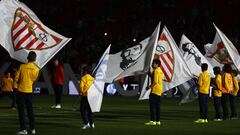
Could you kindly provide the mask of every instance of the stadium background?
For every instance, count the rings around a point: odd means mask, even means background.
[[[240,18],[238,14],[240,11],[240,1],[236,0],[153,0],[67,0],[43,0],[39,1],[27,0],[22,0],[27,6],[31,8],[45,25],[65,36],[73,38],[71,42],[62,50],[57,54],[62,57],[63,63],[69,63],[73,69],[75,73],[78,73],[80,65],[84,63],[96,63],[106,48],[110,43],[112,44],[111,53],[115,53],[123,49],[134,45],[149,36],[160,20],[164,26],[165,24],[173,36],[178,45],[183,32],[191,40],[193,41],[202,53],[204,53],[203,45],[212,42],[215,35],[215,30],[212,24],[214,22],[228,37],[239,50],[240,28]],[[6,51],[1,46],[0,51],[0,64],[7,61],[12,61]],[[132,40],[136,38],[136,42]]]
[[[166,25],[178,44],[183,33],[196,44],[200,51],[204,53],[203,45],[207,43],[212,42],[215,35],[215,30],[212,24],[214,22],[222,30],[239,50],[239,45],[240,33],[239,29],[240,21],[239,13],[240,7],[240,0],[136,0],[38,0],[20,0],[32,9],[44,24],[52,29],[65,36],[73,38],[71,42],[62,49],[58,54],[62,59],[63,63],[67,63],[71,65],[74,73],[79,74],[82,65],[88,63],[96,63],[99,59],[106,47],[111,43],[112,47],[111,53],[117,52],[123,49],[134,45],[151,34],[159,21]],[[240,120],[216,123],[212,121],[214,114],[213,101],[210,97],[209,106],[209,124],[194,124],[193,122],[199,115],[198,101],[182,105],[178,105],[180,98],[163,98],[161,112],[161,126],[153,127],[144,126],[144,124],[149,118],[148,100],[139,102],[136,97],[128,97],[110,96],[104,97],[102,109],[100,113],[96,113],[96,129],[92,130],[81,130],[82,125],[79,110],[79,97],[67,96],[63,96],[63,108],[59,110],[51,109],[50,107],[54,101],[54,96],[34,95],[34,109],[36,118],[37,134],[44,135],[89,134],[94,135],[109,134],[113,135],[134,134],[143,135],[150,134],[163,134],[174,135],[179,134],[190,135],[201,135],[205,134],[212,135],[235,135],[239,134],[239,130]],[[18,128],[17,114],[16,110],[11,110],[7,107],[11,99],[3,98],[0,103],[0,128],[1,126],[0,135],[6,135],[15,134]],[[0,49],[0,68],[6,62],[16,63],[1,46]],[[239,98],[237,98],[237,103],[239,106]],[[135,43],[132,39],[136,39]],[[238,114],[240,113],[238,108]]]

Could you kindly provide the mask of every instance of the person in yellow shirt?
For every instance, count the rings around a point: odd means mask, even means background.
[[[161,65],[161,61],[158,59],[154,59],[152,63],[152,67],[154,70],[152,74],[151,75],[152,81],[150,86],[151,90],[150,97],[149,95],[150,115],[151,115],[150,120],[149,122],[145,123],[145,125],[161,125],[160,120],[160,105],[161,97],[163,89],[163,79],[164,75],[160,67]]]
[[[81,79],[80,84],[80,94],[82,97],[81,96],[80,111],[83,122],[83,126],[82,129],[92,128],[96,128],[95,127],[93,120],[93,116],[94,117],[88,101],[87,96],[87,92],[88,90],[94,82],[95,79],[92,77],[91,72],[91,68],[90,66],[86,66],[85,68],[84,66],[83,72],[84,70],[84,75]]]
[[[229,119],[228,108],[227,103],[228,105],[230,93],[233,91],[233,84],[232,69],[231,65],[227,64],[226,63],[223,67],[222,85],[222,95],[221,100],[223,112],[223,120],[227,120]]]
[[[237,108],[235,100],[235,98],[237,95],[239,88],[238,80],[237,75],[238,77],[238,72],[237,70],[233,70],[233,84],[234,88],[232,92],[231,92],[229,97],[231,112],[230,118],[234,120],[234,119],[238,119],[237,116]]]
[[[194,122],[197,123],[206,123],[209,121],[207,120],[208,114],[208,100],[210,85],[211,77],[210,79],[210,74],[208,72],[208,65],[205,63],[204,62],[201,66],[202,72],[199,77],[198,80],[198,95],[199,99],[200,113],[200,118]]]
[[[14,88],[18,89],[17,90],[17,99],[18,111],[20,126],[20,131],[16,133],[22,135],[27,134],[28,134],[28,131],[26,129],[25,114],[24,107],[26,106],[27,113],[29,120],[30,128],[30,132],[31,134],[35,134],[36,133],[35,128],[35,121],[32,104],[32,98],[33,94],[32,86],[34,82],[37,78],[39,73],[39,69],[34,63],[36,59],[37,56],[35,52],[31,51],[30,51],[27,58],[28,59],[28,63],[24,64],[21,64],[19,68],[16,72],[14,82]]]
[[[214,120],[215,121],[222,121],[221,116],[221,104],[222,88],[222,78],[220,72],[221,74],[221,70],[220,67],[215,67],[213,68],[215,76],[215,77],[212,84],[213,96],[214,101],[215,115],[216,113]]]
[[[1,89],[0,96],[1,97],[7,96],[11,98],[12,102],[11,107],[13,109],[15,109],[15,103],[16,99],[15,92],[13,90],[13,78],[12,80],[10,72],[7,72],[3,77],[0,82],[2,87]]]
[[[232,94],[236,97],[238,94],[239,89],[239,85],[238,74],[239,74],[237,70],[234,70],[233,73],[233,80],[234,86],[234,90]]]

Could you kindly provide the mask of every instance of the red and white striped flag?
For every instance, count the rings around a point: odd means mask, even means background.
[[[165,26],[159,38],[158,44],[156,48],[155,57],[155,58],[159,58],[161,62],[161,68],[164,73],[166,81],[165,79],[164,83],[164,91],[168,90],[187,81],[192,78],[192,75],[185,61],[182,56],[178,47],[173,38],[168,30],[166,26]]]
[[[222,67],[224,64],[228,64],[232,65],[235,69],[240,70],[240,56],[238,51],[231,41],[227,38],[225,34],[217,28],[215,24],[213,24],[216,30],[216,34],[214,40],[212,44],[209,44],[205,45],[205,49],[206,53],[205,55],[208,60],[210,61],[213,66],[218,66]]]
[[[21,8],[18,8],[15,13],[15,17],[13,22],[11,36],[12,34],[12,40],[14,47],[15,50],[25,49],[30,50],[40,50],[50,48],[54,46],[59,44],[62,40],[61,38],[53,35],[48,32],[42,26],[42,25],[33,20],[29,14]]]
[[[190,71],[180,52],[180,51],[171,35],[166,26],[165,26],[159,38],[154,54],[154,58],[156,59],[156,58],[160,59],[161,63],[161,68],[165,76],[163,83],[163,92],[164,92],[179,85],[184,83],[192,78],[193,76]],[[149,84],[148,85],[148,80],[151,79],[146,77],[142,89],[139,99],[140,100],[148,99],[149,98],[150,90],[146,90],[146,88]]]
[[[16,0],[2,0],[0,3],[0,29],[1,27],[0,36],[0,43],[9,53],[11,57],[22,62],[27,62],[26,58],[29,51],[34,51],[37,53],[37,57],[36,64],[41,68],[64,46],[68,43],[71,39],[65,37],[53,31],[44,25],[32,11],[27,6],[20,2]]]
[[[162,70],[164,74],[165,78],[166,81],[169,82],[172,80],[174,67],[174,56],[173,51],[171,45],[168,40],[165,33],[162,33],[160,36],[157,47],[156,46],[155,58],[156,58],[160,59],[161,63],[161,67],[160,67]]]

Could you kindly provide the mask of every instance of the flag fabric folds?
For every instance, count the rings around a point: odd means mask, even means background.
[[[198,98],[198,94],[197,85],[194,80],[192,80],[192,79],[178,86],[178,88],[181,92],[182,94],[182,98],[179,104],[182,104],[191,102]]]
[[[110,55],[108,64],[107,75],[106,73],[107,82],[112,82],[120,79],[124,77],[136,75],[145,73],[148,71],[151,64],[151,61],[153,57],[153,52],[155,47],[157,43],[158,36],[160,27],[160,23],[159,23],[152,35],[148,38],[147,38],[138,44],[130,48],[125,49],[115,54],[111,55]]]
[[[209,44],[205,45],[205,50],[206,52],[205,57],[210,61],[213,66],[218,66],[222,67],[225,64],[229,64],[236,68],[236,69],[240,70],[240,56],[236,48],[233,44],[226,36],[226,35],[217,28],[215,24],[214,26],[216,30],[216,34],[214,40],[212,44]]]
[[[62,48],[72,39],[67,38],[57,33],[50,29],[42,23],[32,10],[28,8],[25,4],[16,0],[0,0],[0,30],[1,28],[0,35],[0,43],[8,52],[12,58],[25,63],[27,62],[27,56],[29,51],[35,51],[37,55],[36,65],[41,68]]]
[[[108,62],[110,49],[111,45],[109,45],[109,46],[104,53],[99,62],[97,65],[98,65],[94,71],[95,71],[95,80],[91,87],[89,88],[88,93],[88,99],[92,112],[100,112],[103,97],[105,81],[107,68],[108,68],[107,66]]]
[[[161,68],[164,74],[163,91],[164,92],[185,82],[191,79],[192,75],[180,52],[180,51],[171,35],[166,26],[165,26],[158,40],[158,43],[155,49],[154,55],[154,59],[160,59],[161,63]],[[148,76],[145,80],[139,99],[140,100],[147,99],[149,98],[150,90],[146,90],[148,83],[149,81],[150,83],[150,79]]]
[[[182,35],[179,48],[188,67],[192,74],[197,78],[199,78],[198,77],[202,71],[201,70],[201,64],[203,63],[207,63],[208,65],[208,70],[212,78],[213,76],[214,78],[213,68],[211,64],[209,62],[202,54],[194,44],[184,35]]]

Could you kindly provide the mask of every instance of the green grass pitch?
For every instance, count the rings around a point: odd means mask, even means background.
[[[163,97],[161,101],[161,126],[146,126],[143,124],[149,120],[149,111],[148,100],[138,102],[137,97],[104,97],[102,108],[100,113],[95,113],[95,122],[96,128],[83,130],[81,129],[82,123],[79,110],[78,111],[80,102],[77,96],[64,96],[62,100],[62,109],[51,109],[50,107],[54,102],[54,96],[34,96],[34,108],[36,123],[36,129],[37,135],[136,135],[175,135],[208,135],[212,134],[221,135],[240,135],[240,120],[232,120],[220,122],[213,122],[214,112],[212,99],[209,100],[209,123],[197,124],[192,121],[196,120],[199,116],[199,109],[197,100],[191,103],[180,105],[178,105],[180,98],[169,98]],[[9,98],[5,97],[0,100],[0,135],[14,135],[18,131],[19,127],[17,114],[17,110],[12,110],[6,107],[10,102]],[[240,101],[238,98],[237,101],[238,111],[240,108]],[[240,114],[240,111],[237,113]]]

